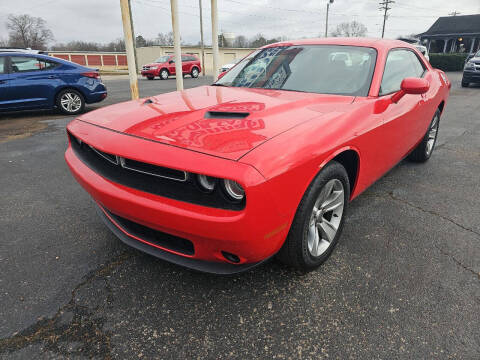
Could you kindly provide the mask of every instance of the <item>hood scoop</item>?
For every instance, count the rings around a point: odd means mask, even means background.
[[[250,115],[250,113],[246,112],[232,112],[212,111],[207,111],[204,116],[204,118],[209,119],[243,119]]]

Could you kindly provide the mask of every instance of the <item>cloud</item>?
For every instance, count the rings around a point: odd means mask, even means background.
[[[289,38],[316,37],[325,32],[325,16],[327,0],[307,0],[303,1],[283,0],[218,0],[219,18],[219,29],[248,37],[261,33],[270,38],[285,36]],[[16,3],[14,10],[7,2],[0,3],[0,34],[6,34],[6,18],[9,13],[21,14],[26,13],[44,18],[53,32],[57,42],[66,42],[72,40],[107,42],[123,36],[119,3],[118,0],[85,0],[79,1],[49,0],[23,0]],[[402,35],[426,31],[437,18],[455,10],[465,14],[480,13],[480,0],[458,0],[454,3],[444,0],[432,0],[423,3],[413,0],[403,0],[393,4],[386,26],[386,37],[392,38]],[[356,20],[366,25],[368,29],[368,36],[380,37],[383,17],[376,0],[353,1],[337,0],[330,7],[329,28],[330,32],[341,22]],[[153,38],[160,32],[169,32],[171,28],[170,0],[132,0],[132,8],[135,32],[147,38]],[[196,44],[199,40],[199,17],[198,0],[179,0],[181,34],[183,41]],[[206,42],[211,43],[210,10],[210,0],[203,0],[204,30]]]

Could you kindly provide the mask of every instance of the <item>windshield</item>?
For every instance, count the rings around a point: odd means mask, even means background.
[[[474,57],[480,57],[480,49],[475,55]]]
[[[248,56],[216,82],[215,85],[238,87],[274,89],[329,94],[367,96],[370,86],[376,61],[376,50],[371,48],[352,46],[324,45],[303,45],[301,46],[283,46],[261,49],[254,52]]]
[[[167,62],[170,57],[169,55],[165,55],[165,56],[160,57],[153,62],[157,63],[162,63]]]

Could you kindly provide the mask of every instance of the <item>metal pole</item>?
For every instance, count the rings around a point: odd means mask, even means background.
[[[329,8],[330,2],[327,2],[326,20],[325,33],[325,37],[328,37],[328,22]]]
[[[180,37],[179,25],[178,12],[178,4],[177,0],[171,0],[172,27],[174,36],[174,45],[175,63],[176,81],[177,91],[183,91],[183,77],[181,56]]]
[[[124,32],[127,61],[129,73],[131,94],[132,100],[139,99],[138,83],[137,72],[137,68],[135,58],[135,53],[133,39],[133,32],[132,19],[131,17],[129,0],[120,0],[120,3],[122,18]]]
[[[205,75],[205,61],[204,44],[203,25],[202,0],[199,0],[200,21],[200,25],[201,45],[201,51],[202,71],[204,77]]]
[[[384,17],[383,21],[382,34],[382,38],[384,38],[385,27],[387,15],[388,7],[388,2],[385,6]]]
[[[212,44],[213,66],[213,72],[214,80],[216,80],[218,76],[219,68],[219,59],[218,36],[218,31],[217,20],[218,16],[217,5],[217,0],[211,0],[211,10],[212,32]]]

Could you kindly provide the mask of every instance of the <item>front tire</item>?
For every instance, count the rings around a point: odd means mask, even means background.
[[[63,113],[69,115],[75,115],[80,113],[84,111],[85,105],[85,99],[81,93],[73,89],[64,89],[58,94],[56,100],[56,104],[59,110]]]
[[[199,72],[198,68],[194,67],[191,71],[191,77],[194,78],[198,78],[199,74]]]
[[[435,144],[437,139],[440,119],[441,114],[439,109],[437,109],[426,133],[422,140],[413,151],[409,155],[407,159],[413,162],[426,162],[431,156],[433,152]]]
[[[469,82],[465,81],[462,79],[461,84],[462,87],[468,87],[469,86]]]
[[[329,257],[337,243],[342,231],[350,194],[350,188],[348,175],[344,167],[336,161],[332,161],[323,168],[309,186],[299,205],[286,240],[277,256],[280,261],[288,265],[304,271],[310,271],[316,269]]]
[[[168,70],[164,69],[162,69],[159,74],[160,79],[163,80],[167,80],[169,76],[169,74]]]

